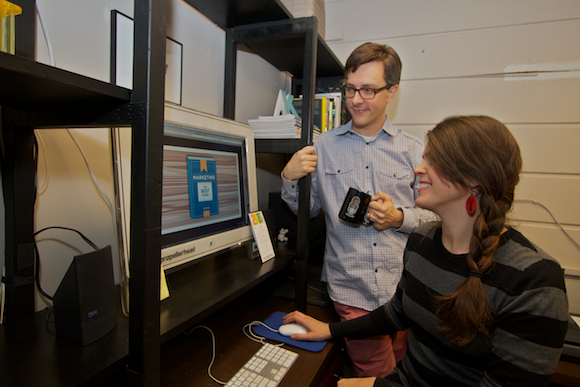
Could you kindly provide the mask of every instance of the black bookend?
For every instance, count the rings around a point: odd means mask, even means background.
[[[101,338],[114,329],[117,324],[118,315],[116,295],[113,272],[111,246],[86,254],[75,256],[69,268],[57,290],[53,298],[56,334],[74,341],[85,346]]]

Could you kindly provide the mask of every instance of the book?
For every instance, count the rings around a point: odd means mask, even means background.
[[[320,128],[321,133],[322,132],[333,129],[342,125],[342,96],[340,92],[336,92],[332,93],[319,93],[315,94],[314,111],[314,124],[315,128]],[[294,99],[293,105],[300,116],[302,113],[302,95],[298,98]]]
[[[320,97],[316,97],[314,101],[314,117],[313,121],[314,127],[323,132],[328,129],[327,124],[328,118],[327,103],[327,99]],[[299,116],[302,117],[302,97],[298,98],[294,98],[293,105]]]
[[[193,219],[212,216],[219,214],[219,208],[217,184],[217,178],[216,163],[215,159],[193,156],[187,156],[187,163],[189,188],[190,210],[190,215]]]

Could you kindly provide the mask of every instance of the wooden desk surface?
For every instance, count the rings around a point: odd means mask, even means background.
[[[255,320],[263,321],[275,311],[291,312],[294,308],[294,301],[271,296],[267,287],[262,286],[233,301],[198,324],[208,326],[216,335],[216,356],[212,369],[213,376],[218,379],[227,382],[262,345],[247,338],[241,330],[244,325]],[[161,354],[161,385],[165,387],[215,387],[216,383],[207,375],[207,370],[212,354],[211,336],[207,330],[198,328],[188,335],[182,334],[163,344]],[[338,353],[338,348],[331,340],[322,351],[315,353],[303,350],[288,345],[284,347],[298,353],[299,357],[279,385],[281,387],[317,385],[326,375]],[[307,313],[325,321],[333,322],[339,320],[332,307],[319,307],[307,305]]]

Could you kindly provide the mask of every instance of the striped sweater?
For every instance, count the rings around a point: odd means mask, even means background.
[[[501,244],[494,256],[495,265],[482,279],[494,320],[493,335],[483,342],[478,338],[463,348],[450,343],[439,331],[439,320],[434,314],[434,295],[451,294],[469,274],[465,263],[466,255],[455,255],[448,252],[441,243],[441,228],[433,230],[434,222],[418,227],[410,236],[405,253],[404,271],[395,296],[390,302],[361,319],[330,325],[333,337],[358,337],[379,335],[410,328],[407,353],[395,370],[387,379],[377,379],[374,387],[387,386],[543,386],[547,384],[558,362],[567,328],[568,306],[562,269],[557,262],[514,229],[510,229],[502,235]]]

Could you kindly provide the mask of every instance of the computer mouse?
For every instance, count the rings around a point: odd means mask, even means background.
[[[306,334],[307,330],[301,325],[296,323],[291,323],[287,324],[284,324],[279,327],[279,333],[284,336],[290,336],[295,333],[300,334]]]

